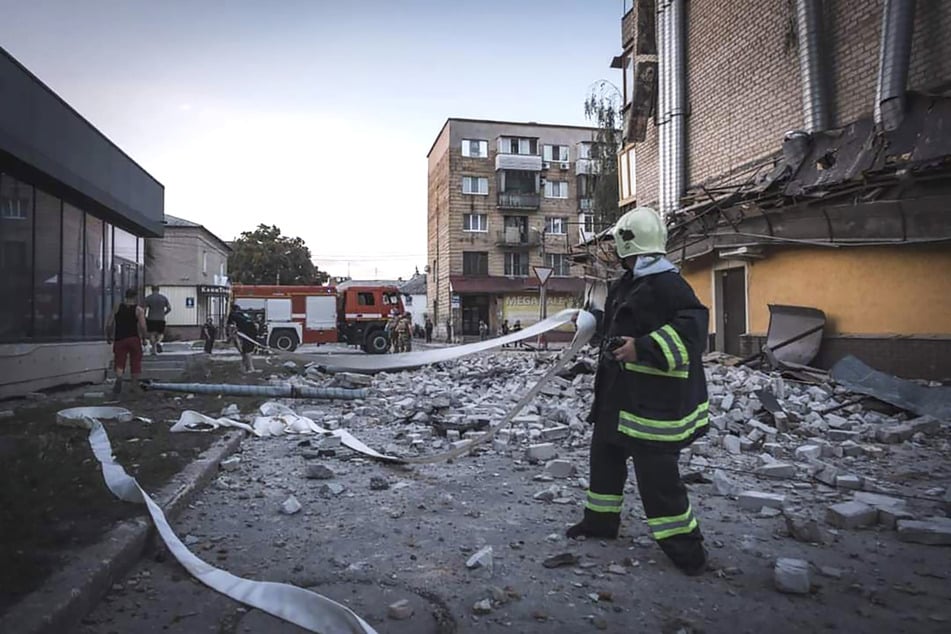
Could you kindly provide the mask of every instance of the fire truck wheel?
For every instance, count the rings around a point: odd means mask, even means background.
[[[297,335],[293,330],[285,329],[277,329],[271,334],[270,341],[270,347],[285,351],[294,351],[297,347],[299,343]]]
[[[383,330],[374,330],[366,334],[364,348],[369,354],[382,354],[387,351],[389,344],[389,340],[386,334]]]

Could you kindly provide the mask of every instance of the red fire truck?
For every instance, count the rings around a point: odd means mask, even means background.
[[[302,343],[320,343],[342,342],[359,346],[369,354],[385,353],[390,342],[384,329],[391,311],[402,313],[404,309],[401,294],[396,286],[351,286],[341,290],[327,286],[235,285],[231,288],[233,303],[267,325],[266,343],[269,347],[292,352]]]

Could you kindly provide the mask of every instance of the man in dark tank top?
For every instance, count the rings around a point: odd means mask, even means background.
[[[127,363],[130,367],[133,389],[138,391],[143,355],[142,342],[146,337],[146,323],[144,310],[137,302],[137,289],[131,288],[125,291],[123,302],[117,305],[110,315],[106,325],[106,340],[113,345],[115,370],[116,376],[113,392],[116,396],[121,393],[123,377]]]

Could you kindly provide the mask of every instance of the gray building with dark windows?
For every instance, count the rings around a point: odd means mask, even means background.
[[[102,380],[112,354],[103,333],[106,317],[127,288],[143,288],[144,238],[162,236],[164,187],[9,54],[0,47],[0,298],[0,399],[64,383]]]

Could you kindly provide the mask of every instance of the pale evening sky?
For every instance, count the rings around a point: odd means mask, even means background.
[[[619,52],[622,0],[407,0],[400,1],[254,0],[0,0],[0,44],[166,186],[165,212],[199,222],[227,241],[260,223],[277,224],[285,234],[302,236],[320,268],[334,275],[406,279],[426,264],[426,153],[447,116],[586,125],[581,107],[591,84],[602,78],[620,84],[619,71],[609,69],[610,59]]]

